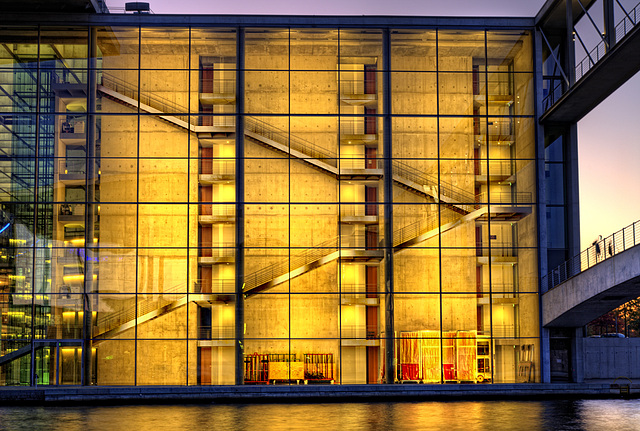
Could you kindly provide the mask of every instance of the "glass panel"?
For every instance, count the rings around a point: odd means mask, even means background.
[[[437,118],[392,118],[392,131],[394,143],[393,148],[394,158],[408,158],[435,159],[438,155]]]
[[[394,256],[394,276],[395,292],[435,293],[439,292],[439,252],[437,248],[421,248],[413,247],[397,252]],[[414,307],[419,307],[419,297],[410,295],[407,300],[412,303],[411,298],[417,298]],[[424,247],[426,243],[420,243],[419,246]],[[422,268],[416,272],[415,268]]]
[[[533,71],[532,39],[529,31],[521,30],[509,30],[495,31],[487,31],[487,43],[488,55],[491,63],[497,64],[512,64],[515,71],[520,72],[526,72]]]
[[[291,338],[308,339],[320,338],[335,339],[339,338],[339,331],[338,324],[340,312],[339,297],[337,294],[314,294],[309,293],[305,294],[297,294],[291,295],[290,304],[290,312]],[[292,289],[299,292],[312,290],[314,287],[308,284],[302,276],[292,280]],[[309,310],[314,310],[313,314],[309,314]],[[337,288],[337,283],[333,285]],[[302,344],[299,340],[298,345]]]
[[[187,342],[183,340],[141,340],[136,343],[137,353],[137,385],[184,385],[186,382],[187,368]]]
[[[189,84],[189,73],[185,70],[172,70],[168,71],[154,70],[142,70],[140,73],[140,102],[146,106],[140,105],[141,112],[150,112],[146,105],[162,113],[178,113],[185,114],[189,112],[189,92],[188,88]],[[176,119],[184,121],[188,119],[183,115],[172,116],[163,117],[163,120],[169,123],[173,126],[178,126]],[[181,127],[183,131],[185,127]]]
[[[251,28],[245,30],[245,68],[251,70],[285,70],[289,69],[289,29],[267,29]],[[266,78],[264,82],[270,82]],[[248,81],[248,72],[246,79]],[[287,82],[286,78],[283,82]],[[246,111],[252,112],[250,109]]]
[[[290,281],[290,286],[291,292],[312,293],[325,292],[338,293],[338,254],[335,247],[319,248],[292,249],[291,254],[291,274],[296,277]],[[326,302],[333,302],[337,310],[338,302],[338,296],[336,295],[331,299],[327,298],[319,303],[324,307],[329,307]],[[308,337],[311,335],[301,335],[299,334],[295,337]],[[309,302],[317,300],[309,298]],[[298,299],[304,302],[303,298]]]
[[[101,59],[101,69],[137,69],[139,66],[139,29],[136,27],[99,27],[97,30],[97,42],[99,53],[99,62]]]
[[[113,385],[134,385],[135,365],[135,341],[115,340],[108,340],[93,344],[96,350],[97,370],[96,376],[98,385],[110,386]]]
[[[246,101],[245,112],[252,113],[285,114],[289,112],[289,71],[262,71],[258,72],[248,71],[245,74],[245,99]]]
[[[189,185],[188,163],[187,159],[168,159],[139,159],[139,198],[140,202],[150,201],[167,203],[172,202],[185,202]],[[173,147],[179,146],[174,144]]]
[[[199,69],[211,59],[213,64],[220,63],[229,64],[235,67],[236,61],[236,33],[234,29],[225,29],[191,28],[191,69]],[[253,30],[247,30],[247,36]]]
[[[88,28],[65,28],[42,28],[40,35],[40,46],[41,68],[60,68],[66,70],[76,68],[87,68],[88,46]]]
[[[265,158],[246,158],[244,159],[245,169],[245,187],[249,192],[245,194],[245,202],[285,202],[289,200],[289,171],[290,161],[286,158],[267,158],[280,156],[274,151],[270,151],[261,146],[255,145],[250,145],[249,151],[252,157],[257,156],[260,152],[264,154]],[[224,193],[224,189],[226,185],[220,185],[220,194]],[[215,185],[212,186],[214,195],[217,193]]]
[[[101,85],[97,94],[98,100],[96,108],[98,112],[125,114],[134,114],[138,113],[137,104],[135,101],[139,100],[140,93],[139,88],[138,70],[110,70],[103,70],[98,80]],[[105,131],[112,131],[115,130],[105,126]],[[149,100],[140,101],[148,106]],[[140,111],[145,112],[145,111],[142,106]]]
[[[292,29],[290,33],[290,45],[291,49],[290,60],[290,70],[329,70],[334,71],[338,63],[337,59],[338,55],[338,31],[331,29]]]
[[[438,109],[437,98],[437,85],[438,79],[435,73],[415,72],[391,72],[392,112],[396,114],[429,115],[435,115]],[[459,114],[467,112],[457,107],[450,107],[446,106],[454,95],[450,93],[449,87],[445,87],[441,83],[440,88],[441,95],[440,98],[440,107],[441,113],[452,113],[452,110]],[[442,74],[439,79],[443,79],[444,75]],[[441,93],[449,91],[446,95]]]
[[[440,30],[438,33],[438,69],[440,72],[453,71],[461,71],[471,72],[475,64],[484,69],[485,61],[485,35],[483,31],[460,30]]]
[[[335,71],[329,72],[292,72],[290,74],[290,112],[293,114],[338,114],[338,85]]]
[[[185,28],[161,27],[163,28],[142,27],[141,31],[140,44],[141,50],[140,69],[187,69],[189,60],[189,29]],[[168,82],[161,78],[161,82]]]
[[[137,265],[138,269],[137,273],[138,277],[138,294],[164,294],[170,296],[171,301],[181,299],[178,297],[173,298],[171,295],[178,295],[186,293],[188,289],[187,282],[187,254],[186,249],[177,249],[163,248],[161,249],[139,249]]]
[[[245,302],[245,317],[246,327],[245,340],[246,346],[245,351],[249,352],[266,353],[287,353],[288,349],[287,345],[290,332],[289,315],[289,294],[271,293],[276,289],[272,289],[267,293],[256,294],[248,297]],[[264,341],[265,344],[260,349],[261,339],[276,339],[274,342]],[[278,339],[286,339],[281,342]],[[252,344],[256,347],[251,348]]]
[[[445,73],[441,72],[438,76],[439,98],[439,113],[442,115],[473,115],[484,114],[486,108],[484,102],[484,82],[486,78],[484,73]]]
[[[0,64],[3,67],[15,67],[24,68],[23,71],[33,67],[35,69],[36,65],[38,46],[38,34],[36,28],[20,27],[5,27],[0,30],[0,38],[4,41],[8,41],[7,45],[9,49],[3,50],[0,54]]]
[[[143,247],[187,247],[188,243],[187,237],[188,231],[189,221],[195,218],[197,214],[188,214],[188,207],[185,205],[171,204],[147,204],[138,206],[138,246]],[[186,251],[182,250],[183,258],[186,258]]]
[[[391,33],[391,68],[395,71],[436,71],[436,32],[433,30],[404,30],[393,30]]]

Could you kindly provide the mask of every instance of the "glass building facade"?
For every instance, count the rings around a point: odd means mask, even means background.
[[[530,28],[471,27],[451,28],[256,26],[68,26],[0,27],[0,385],[188,385],[303,383],[366,384],[404,382],[437,383],[507,383],[540,381],[540,344],[533,36]]]

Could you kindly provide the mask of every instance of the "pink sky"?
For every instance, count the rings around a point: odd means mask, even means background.
[[[640,219],[640,133],[636,132],[640,116],[640,74],[634,77],[582,120],[578,126],[580,186],[581,249],[587,247],[597,235],[607,236]],[[340,15],[406,15],[429,16],[534,16],[543,4],[543,0],[373,0],[279,0],[263,1],[249,0],[227,1],[179,0],[148,0],[154,13],[193,14],[265,14]],[[580,31],[589,48],[595,45],[596,33],[588,34],[588,25]],[[124,7],[125,0],[107,0],[108,7]],[[622,5],[629,10],[635,6],[638,0],[621,0]],[[621,11],[616,10],[616,23],[621,19]]]

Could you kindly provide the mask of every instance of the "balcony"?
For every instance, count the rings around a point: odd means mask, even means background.
[[[204,266],[210,266],[215,264],[228,263],[234,262],[235,254],[235,243],[218,243],[209,248],[202,249],[201,254],[198,258],[199,265]],[[211,289],[215,286],[211,285]]]
[[[377,117],[372,116],[370,117],[350,117],[340,122],[340,143],[343,145],[357,145],[377,143],[378,138],[377,131]]]
[[[233,347],[235,342],[235,326],[199,326],[198,331],[198,347]]]
[[[343,157],[338,161],[340,177],[344,180],[348,179],[363,180],[379,180],[383,174],[383,160],[374,157],[356,158],[347,158]]]
[[[198,218],[200,225],[209,225],[223,223],[235,223],[235,204],[200,204],[200,214]]]
[[[235,159],[201,159],[201,172],[199,176],[200,185],[207,186],[222,182],[226,183],[235,180]]]
[[[476,117],[473,119],[474,131],[474,137],[475,147],[479,148],[484,145],[511,146],[515,141],[515,127],[512,119],[505,119],[485,121],[486,120]]]
[[[378,210],[377,203],[373,203],[369,204],[340,204],[340,220],[342,223],[357,224],[374,224],[378,223]]]
[[[491,241],[490,248],[482,246],[481,242],[477,244],[476,251],[477,260],[479,264],[484,265],[488,264],[499,265],[516,264],[518,261],[518,250],[512,242],[503,242]]]
[[[377,324],[362,324],[358,325],[342,325],[341,330],[341,346],[367,346],[371,347],[380,345],[379,333]]]
[[[236,97],[236,79],[213,79],[201,78],[201,90],[199,94],[199,100],[202,105],[218,105],[231,104],[235,103]]]
[[[342,283],[340,287],[341,293],[341,305],[355,305],[378,306],[380,305],[380,301],[377,292],[375,292],[376,287],[373,288],[374,292],[367,292],[367,285],[363,283],[357,284],[348,284]]]
[[[497,182],[499,183],[507,180],[512,177],[514,169],[515,162],[511,160],[475,160],[475,182],[485,184],[489,182]],[[513,179],[508,182],[514,183],[516,179]]]
[[[484,88],[478,88],[478,91],[474,91],[474,108],[478,108],[485,105],[504,106],[509,107],[514,104],[513,86],[513,82],[509,79],[514,75],[502,73],[502,77],[507,79],[491,79],[487,81],[487,87],[488,95],[485,93]]]
[[[85,219],[85,205],[78,203],[64,203],[59,205],[58,214],[58,221],[62,223],[84,223]]]
[[[235,301],[235,279],[199,279],[194,285],[193,292],[190,296],[190,299],[202,306],[208,306],[215,302],[227,304]]]
[[[369,79],[340,79],[340,100],[350,105],[357,106],[364,106],[377,107],[376,79],[375,74]]]
[[[67,115],[66,118],[61,118],[59,121],[60,132],[59,137],[62,142],[67,145],[86,145],[86,116],[75,116]]]
[[[345,261],[355,261],[359,262],[376,261],[382,260],[384,256],[384,250],[379,248],[379,235],[377,231],[370,231],[363,234],[356,234],[342,235],[340,243],[340,258]]]

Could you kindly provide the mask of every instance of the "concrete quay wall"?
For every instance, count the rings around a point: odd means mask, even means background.
[[[28,404],[43,405],[132,404],[175,403],[249,403],[282,402],[286,403],[309,402],[428,401],[458,400],[517,399],[610,398],[621,397],[620,388],[610,383],[592,383],[588,384],[505,384],[483,385],[378,385],[276,386],[190,386],[100,387],[77,387],[0,388],[0,403],[4,405],[24,405]],[[631,384],[629,397],[640,397],[640,384]]]

